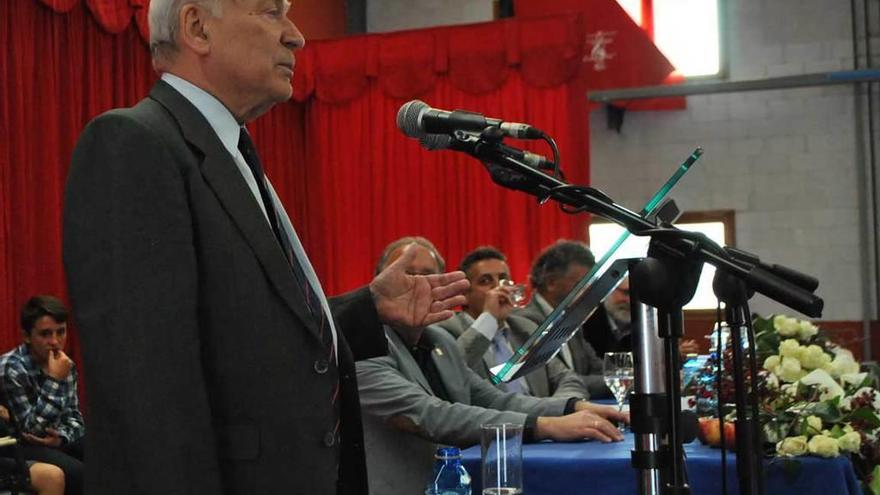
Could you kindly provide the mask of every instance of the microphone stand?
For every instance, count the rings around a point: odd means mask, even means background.
[[[733,332],[737,393],[737,465],[742,493],[763,495],[760,432],[754,386],[747,406],[741,350],[741,331],[745,330],[750,342],[750,369],[753,382],[757,379],[753,334],[746,300],[754,290],[809,316],[820,317],[824,301],[812,293],[813,288],[793,277],[782,274],[748,258],[723,249],[703,235],[681,231],[669,225],[659,225],[617,204],[602,192],[590,187],[569,185],[520,161],[500,142],[503,137],[488,128],[480,136],[463,132],[455,132],[453,149],[466,152],[483,162],[493,181],[502,186],[532,194],[542,202],[553,199],[567,207],[569,213],[588,211],[620,224],[635,235],[650,236],[649,256],[631,266],[631,288],[639,303],[633,303],[632,309],[639,322],[636,346],[639,367],[636,392],[633,397],[633,430],[637,435],[636,450],[632,455],[634,467],[640,472],[640,493],[689,495],[681,439],[679,357],[678,342],[683,333],[683,306],[693,297],[703,263],[711,263],[737,286],[737,290],[723,291],[723,296],[736,295],[728,304],[727,318]],[[657,381],[656,342],[649,335],[651,311],[643,308],[644,304],[657,308],[656,319],[660,337],[665,341],[665,393]],[[668,435],[668,448],[657,447],[664,432]]]

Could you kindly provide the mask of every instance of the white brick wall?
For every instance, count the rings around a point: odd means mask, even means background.
[[[621,135],[605,128],[603,110],[591,115],[591,163],[593,184],[631,208],[638,208],[697,143],[706,149],[706,154],[672,194],[686,211],[735,209],[737,246],[760,255],[767,261],[785,264],[817,276],[822,281],[818,292],[826,301],[823,319],[858,319],[862,317],[853,89],[849,85],[689,97],[687,110],[679,112],[627,113]],[[853,67],[848,5],[844,9],[838,0],[731,0],[726,3],[730,31],[730,80],[782,76]],[[754,312],[788,311],[760,295],[753,300]]]
[[[471,23],[493,20],[493,4],[492,0],[367,0],[367,32],[383,32],[445,25]]]

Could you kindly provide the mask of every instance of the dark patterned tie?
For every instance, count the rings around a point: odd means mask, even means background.
[[[281,227],[282,223],[269,193],[264,171],[253,143],[246,129],[241,127],[238,148],[254,176],[271,226],[276,238],[283,250],[291,267],[293,274],[302,293],[308,309],[317,322],[320,337],[325,347],[329,350],[327,360],[329,371],[338,377],[331,395],[331,403],[336,415],[335,429],[333,433],[334,441],[338,442],[340,422],[339,417],[339,402],[340,384],[336,367],[336,354],[332,334],[327,316],[322,306],[321,301],[308,279],[301,265],[295,255],[289,239]]]

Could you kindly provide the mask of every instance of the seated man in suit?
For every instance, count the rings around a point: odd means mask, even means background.
[[[595,258],[587,246],[579,242],[567,240],[559,240],[542,251],[533,263],[530,273],[530,281],[533,291],[532,299],[524,308],[514,311],[514,315],[526,318],[540,325],[554,309],[572,290],[577,283],[585,277],[595,264]],[[583,327],[562,348],[558,356],[567,368],[579,374],[586,386],[591,398],[611,398],[612,394],[605,384],[603,374],[603,362],[585,337]]]
[[[0,386],[13,418],[24,440],[22,452],[26,459],[45,462],[60,467],[65,475],[66,493],[81,493],[83,481],[83,440],[85,429],[82,415],[79,409],[77,390],[77,373],[74,363],[65,353],[68,310],[60,300],[51,296],[34,296],[27,301],[20,312],[24,343],[0,357]]]
[[[488,380],[490,368],[507,361],[519,347],[523,345],[538,326],[529,319],[510,314],[514,308],[509,297],[509,288],[500,285],[501,281],[510,279],[509,270],[504,254],[494,247],[480,247],[465,255],[460,264],[460,270],[465,272],[471,285],[465,296],[467,301],[462,310],[451,318],[435,325],[450,333],[456,339],[469,367],[482,377]],[[513,381],[497,385],[502,389],[539,397],[589,397],[586,387],[580,377],[568,368],[557,358],[553,358],[545,367]]]
[[[614,407],[598,405],[574,398],[536,398],[499,390],[468,368],[455,342],[447,332],[435,327],[399,330],[385,326],[389,355],[357,362],[359,390],[364,422],[365,443],[371,494],[376,495],[422,493],[430,475],[436,443],[467,447],[480,442],[480,425],[492,423],[511,423],[523,425],[525,441],[548,439],[567,441],[591,438],[605,442],[622,440],[622,436],[609,421],[628,421],[628,416],[619,414]],[[404,238],[389,245],[380,259],[378,270],[397,259],[408,244],[416,243],[417,255],[406,268],[412,274],[438,273],[444,271],[444,261],[432,244],[424,238]]]

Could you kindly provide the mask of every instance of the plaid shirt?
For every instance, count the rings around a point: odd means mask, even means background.
[[[77,373],[74,366],[65,380],[59,381],[47,375],[33,360],[25,343],[0,356],[0,382],[5,400],[21,431],[44,437],[47,427],[58,431],[66,444],[75,441],[84,436],[84,423],[79,407],[77,392]]]

